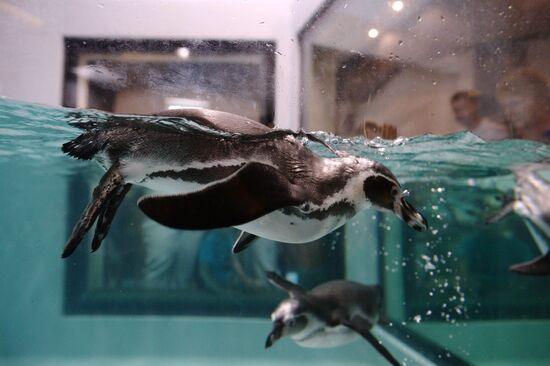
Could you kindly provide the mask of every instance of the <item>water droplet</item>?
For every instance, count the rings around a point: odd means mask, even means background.
[[[437,81],[433,80],[432,83],[433,86],[436,86],[437,85]]]
[[[97,4],[98,8],[102,9],[106,6],[104,4],[100,3]]]
[[[422,21],[422,17],[420,16],[419,15],[417,19],[419,23],[420,22]]]
[[[400,46],[404,44],[404,41],[403,40],[399,40],[398,45],[399,43],[399,47]]]
[[[442,14],[440,17],[441,21],[443,21],[444,23],[445,19],[445,18]]]

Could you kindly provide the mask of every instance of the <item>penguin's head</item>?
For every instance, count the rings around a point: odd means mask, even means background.
[[[409,203],[405,199],[399,183],[391,171],[383,165],[376,163],[373,168],[373,174],[364,179],[363,188],[367,200],[378,209],[390,211],[397,215],[411,227],[418,231],[422,231],[427,229],[428,225],[427,221],[424,216]]]
[[[273,327],[266,340],[265,347],[268,348],[279,339],[284,336],[291,336],[304,330],[308,324],[308,318],[305,313],[303,304],[296,298],[292,298],[282,301],[272,314],[271,317],[273,323]]]

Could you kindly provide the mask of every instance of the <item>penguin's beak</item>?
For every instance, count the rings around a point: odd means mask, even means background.
[[[400,207],[401,217],[409,226],[418,231],[423,231],[427,229],[428,225],[427,221],[424,216],[411,205],[403,198],[401,198]]]
[[[266,340],[265,347],[266,348],[268,348],[272,346],[274,342],[281,338],[283,332],[284,324],[282,321],[275,321],[273,324],[273,328]]]

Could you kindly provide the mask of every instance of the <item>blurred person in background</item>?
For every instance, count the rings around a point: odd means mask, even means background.
[[[497,83],[497,98],[503,109],[505,117],[510,124],[512,129],[513,138],[533,140],[550,143],[550,93],[547,81],[543,76],[531,69],[518,69],[509,73]]]
[[[196,289],[198,286],[195,271],[201,240],[205,231],[183,231],[169,228],[162,226],[151,220],[144,220],[142,226],[144,241],[144,261],[142,286],[148,289]]]
[[[503,123],[498,122],[486,116],[481,117],[480,96],[476,91],[459,91],[452,96],[450,102],[456,120],[469,131],[485,140],[498,140],[510,137],[510,136],[507,126]]]

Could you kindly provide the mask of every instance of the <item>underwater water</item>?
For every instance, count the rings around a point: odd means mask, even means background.
[[[269,315],[284,295],[267,283],[263,271],[273,269],[309,288],[328,280],[344,278],[383,285],[385,324],[374,332],[403,364],[541,365],[550,363],[550,278],[522,276],[508,271],[509,266],[541,254],[523,219],[513,214],[494,224],[485,224],[486,219],[502,207],[502,196],[514,194],[513,167],[550,158],[550,146],[529,141],[509,140],[488,143],[469,133],[385,140],[343,139],[320,131],[314,134],[335,149],[382,162],[390,168],[409,192],[409,201],[426,216],[431,228],[420,234],[389,215],[366,210],[342,228],[310,245],[292,245],[262,241],[236,257],[230,253],[236,231],[231,228],[206,232],[183,232],[167,229],[147,219],[134,204],[147,190],[132,189],[119,211],[107,239],[96,253],[89,254],[89,237],[69,259],[60,259],[62,248],[103,172],[96,163],[72,159],[61,152],[60,146],[80,133],[68,123],[84,116],[100,121],[111,116],[101,111],[80,111],[77,118],[69,110],[0,99],[0,364],[13,365],[64,364],[194,364],[358,364],[387,364],[363,339],[337,349],[302,349],[286,338],[264,351],[264,341],[271,328]],[[332,156],[331,152],[320,144],[307,141],[308,146],[321,155]],[[180,128],[175,120],[156,118],[150,120]]]

